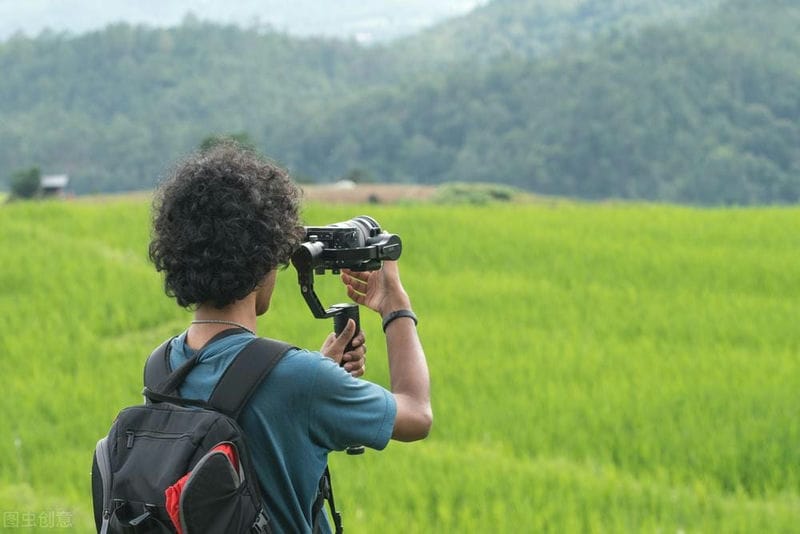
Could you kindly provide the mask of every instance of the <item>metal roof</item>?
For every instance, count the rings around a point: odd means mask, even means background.
[[[60,174],[58,175],[46,175],[41,177],[40,186],[47,189],[56,188],[65,188],[68,184],[69,180],[69,176],[65,174]]]

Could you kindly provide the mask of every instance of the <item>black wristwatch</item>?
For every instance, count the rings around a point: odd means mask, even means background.
[[[392,312],[386,315],[383,319],[382,325],[384,333],[385,332],[390,323],[396,319],[403,317],[409,318],[414,321],[415,327],[418,323],[418,319],[416,315],[410,310],[406,309],[401,309]]]

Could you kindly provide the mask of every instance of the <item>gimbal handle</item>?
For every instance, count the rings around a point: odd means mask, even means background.
[[[355,321],[356,329],[353,335],[354,338],[360,331],[360,322],[359,309],[358,304],[348,303],[346,304],[336,304],[331,306],[330,310],[335,310],[333,315],[334,325],[334,331],[337,336],[343,332],[350,318]],[[348,455],[360,455],[366,451],[363,445],[348,447],[346,451]],[[352,338],[348,342],[345,353],[353,349],[351,344]]]
[[[330,309],[333,313],[334,331],[337,336],[341,334],[345,329],[349,319],[353,319],[355,323],[356,329],[353,335],[353,339],[360,331],[360,323],[359,308],[357,304],[347,303],[349,304],[334,304]],[[353,347],[351,343],[352,338],[348,342],[344,352],[352,351]]]

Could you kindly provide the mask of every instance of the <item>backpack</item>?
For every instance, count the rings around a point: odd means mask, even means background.
[[[256,338],[245,346],[225,371],[207,401],[180,398],[175,392],[204,353],[202,349],[173,372],[169,363],[170,340],[166,341],[151,354],[145,367],[145,404],[125,408],[119,413],[108,434],[97,443],[92,464],[92,487],[96,532],[103,534],[163,534],[233,533],[266,534],[272,531],[265,509],[244,434],[236,420],[259,385],[291,346],[275,340]],[[334,507],[327,468],[320,482],[320,495],[314,505],[315,531],[325,499],[329,501],[337,533],[341,531],[340,517]],[[209,342],[239,332],[235,329],[224,331]]]

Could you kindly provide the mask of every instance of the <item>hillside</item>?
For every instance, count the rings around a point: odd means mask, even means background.
[[[0,44],[0,185],[16,170],[38,165],[44,173],[70,173],[75,193],[135,190],[150,188],[173,160],[212,134],[247,133],[261,151],[286,165],[303,181],[328,181],[354,172],[378,182],[496,181],[542,193],[590,198],[630,198],[708,204],[792,203],[800,197],[800,136],[797,106],[800,6],[784,0],[730,0],[718,8],[713,0],[691,3],[684,0],[547,2],[497,0],[467,15],[389,47],[363,47],[354,43],[325,39],[297,39],[269,30],[215,25],[188,18],[177,28],[157,29],[121,24],[84,35],[45,34],[35,39],[19,37]]]
[[[384,68],[374,55],[351,42],[320,39],[295,39],[276,32],[209,24],[190,17],[179,28],[158,29],[120,24],[80,36],[49,34],[33,39],[19,37],[0,44],[0,117],[0,158],[6,178],[10,170],[38,164],[47,172],[70,173],[77,193],[120,191],[150,187],[175,157],[196,147],[207,135],[246,132],[278,159],[291,141],[281,131],[302,117],[315,114],[329,102],[339,102],[358,88],[368,87],[381,79]]]
[[[591,198],[642,198],[674,202],[747,204],[796,202],[800,197],[800,105],[795,97],[800,91],[800,73],[794,66],[800,57],[800,6],[789,1],[731,1],[708,16],[682,26],[652,26],[634,34],[619,34],[537,61],[507,58],[477,70],[474,65],[459,66],[430,77],[367,95],[359,101],[332,111],[313,131],[295,130],[301,151],[290,157],[306,174],[331,177],[357,166],[389,180],[433,182],[497,180],[543,193]]]
[[[795,532],[800,520],[800,397],[800,333],[795,322],[800,310],[800,264],[795,260],[800,209],[702,210],[661,206],[559,203],[492,206],[306,206],[306,221],[319,225],[366,213],[403,238],[402,279],[412,297],[431,370],[435,424],[430,438],[418,444],[392,443],[384,452],[355,457],[333,453],[331,460],[338,508],[344,512],[345,528],[353,533],[506,532]],[[155,345],[186,328],[190,316],[163,295],[161,280],[147,259],[149,209],[145,200],[20,203],[0,206],[0,372],[4,379],[0,408],[4,416],[0,453],[0,509],[11,514],[51,514],[71,522],[75,532],[90,532],[89,473],[93,448],[122,406],[141,403],[141,364]],[[259,321],[259,333],[318,348],[333,325],[313,318],[302,299],[293,269],[281,272],[269,313]],[[379,317],[361,312],[369,346],[367,378],[388,385],[386,357]],[[317,289],[324,303],[340,302],[344,294],[333,276],[318,277]]]
[[[38,164],[45,173],[70,173],[74,189],[78,193],[120,191],[150,187],[176,156],[194,148],[208,135],[247,132],[264,152],[300,170],[330,166],[324,155],[309,163],[297,157],[297,138],[313,134],[328,111],[361,101],[373,88],[399,86],[413,80],[430,78],[442,63],[471,62],[474,51],[465,43],[484,42],[484,35],[503,35],[513,9],[526,14],[515,38],[522,53],[526,39],[534,37],[541,46],[556,49],[576,17],[576,8],[555,8],[551,1],[540,19],[541,0],[515,3],[500,2],[390,47],[364,48],[350,42],[316,38],[299,39],[256,26],[246,29],[203,22],[189,15],[178,28],[164,29],[118,24],[82,35],[49,32],[33,39],[18,36],[0,45],[0,117],[0,184],[16,170]],[[621,22],[619,14],[633,11],[613,5],[607,18],[587,14],[580,19],[599,32]],[[308,179],[331,178],[331,172],[316,173]],[[442,36],[435,46],[429,42],[433,36]],[[458,34],[464,41],[447,38]]]
[[[314,0],[237,0],[234,5],[225,0],[182,0],[131,2],[127,0],[104,0],[100,10],[92,0],[38,0],[34,2],[0,2],[0,41],[21,31],[28,35],[36,35],[46,28],[56,32],[67,31],[73,34],[85,33],[119,21],[161,27],[176,26],[188,12],[204,20],[234,23],[243,27],[258,26],[269,26],[296,36],[322,36],[346,38],[354,37],[378,41],[384,41],[411,33],[438,20],[467,11],[475,4],[471,1],[437,0],[369,0],[338,0],[334,3]]]
[[[511,57],[530,59],[546,56],[558,50],[596,39],[610,33],[634,33],[639,29],[648,25],[679,22],[708,13],[711,8],[720,4],[721,0],[495,0],[470,13],[439,24],[414,36],[404,38],[393,45],[392,50],[399,62],[405,57],[419,58],[418,61],[439,67],[455,63],[487,63],[494,60]]]

